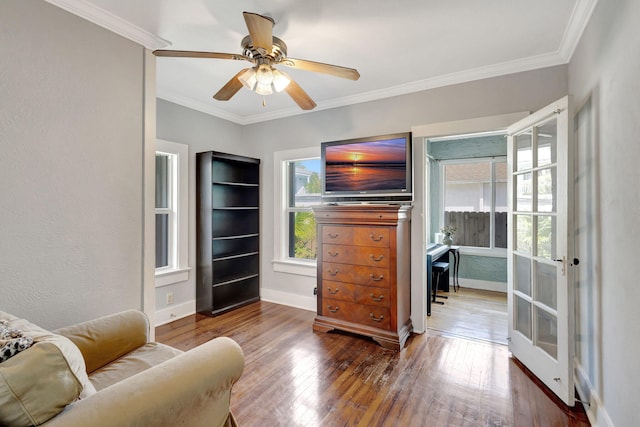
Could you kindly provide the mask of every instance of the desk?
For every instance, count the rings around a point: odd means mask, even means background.
[[[448,246],[434,243],[427,246],[427,269],[426,273],[427,277],[427,316],[431,315],[432,279],[432,266],[434,262],[449,262],[449,254],[453,254],[453,267],[451,270],[453,273],[453,279],[454,291],[459,290],[458,273],[460,258],[459,246]],[[440,286],[440,290],[447,292],[449,291],[449,273],[447,272],[444,276],[442,282],[444,285]]]
[[[438,244],[429,244],[427,248],[426,262],[427,266],[426,277],[427,275],[427,316],[431,316],[432,283],[432,267],[433,263],[439,261],[448,262],[449,246]],[[448,290],[449,277],[447,272],[444,277],[443,283],[446,283]]]
[[[459,246],[450,246],[449,251],[453,256],[454,260],[453,267],[453,283],[454,291],[457,291],[459,289],[458,272],[460,260],[460,255]]]

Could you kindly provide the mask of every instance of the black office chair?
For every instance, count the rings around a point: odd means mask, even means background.
[[[440,281],[446,276],[445,274],[449,269],[449,262],[436,262],[432,264],[432,303],[443,304],[445,303],[442,301],[437,301],[436,297],[446,299],[449,297],[442,295],[438,295],[437,291],[440,285]]]

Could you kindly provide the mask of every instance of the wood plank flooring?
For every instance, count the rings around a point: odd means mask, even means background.
[[[385,349],[369,339],[344,333],[321,333],[312,331],[313,312],[265,302],[258,302],[214,318],[196,314],[156,328],[156,340],[186,351],[217,336],[229,336],[239,343],[245,353],[245,370],[232,392],[231,407],[240,427],[315,426],[589,426],[583,411],[564,411],[537,386],[509,356],[506,346],[491,343],[446,336],[431,330],[422,335],[412,334],[402,352]]]
[[[439,295],[448,295],[447,299],[437,299],[444,302],[444,305],[432,304],[432,314],[427,319],[427,327],[445,333],[468,338],[493,342],[506,345],[508,332],[507,305],[507,297],[506,293],[460,287],[455,293],[452,286],[449,293],[439,293]]]

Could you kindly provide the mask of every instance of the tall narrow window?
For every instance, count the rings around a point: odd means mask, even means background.
[[[314,216],[311,206],[321,204],[321,191],[320,158],[286,161],[287,175],[287,205],[286,209],[288,221],[288,258],[315,260],[317,255],[316,225]]]
[[[448,161],[443,163],[444,200],[444,214],[443,225],[455,228],[454,245],[488,248],[506,248],[507,242],[507,177],[506,159],[475,159],[471,161]]]
[[[155,232],[156,286],[159,287],[188,280],[188,276],[190,268],[188,258],[188,162],[189,154],[187,145],[158,139],[156,143],[155,210]]]
[[[156,177],[155,214],[156,222],[155,226],[156,244],[156,269],[171,268],[175,267],[175,253],[174,246],[176,231],[176,217],[175,184],[176,155],[172,154],[158,152],[156,155]]]

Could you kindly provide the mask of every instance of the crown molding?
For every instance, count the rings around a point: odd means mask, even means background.
[[[228,120],[241,125],[245,125],[315,112],[394,97],[441,87],[485,79],[559,65],[567,63],[558,52],[554,52],[497,64],[444,75],[383,89],[326,101],[319,101],[313,111],[304,111],[294,107],[248,116],[241,116],[229,113],[199,101],[173,93],[158,88],[158,97],[174,103]]]
[[[246,124],[243,116],[236,115],[215,107],[214,106],[195,99],[178,94],[174,92],[168,91],[158,87],[157,90],[156,97],[179,105],[229,121],[242,125]]]
[[[435,77],[351,96],[343,97],[325,101],[319,101],[315,109],[311,111],[305,111],[294,108],[289,108],[248,116],[233,115],[197,101],[174,95],[161,95],[159,90],[159,97],[175,103],[243,125],[250,124],[305,114],[398,96],[446,86],[502,76],[506,75],[565,64],[569,62],[597,4],[597,0],[578,0],[575,6],[557,51],[500,63]]]
[[[569,62],[573,54],[597,4],[597,0],[578,0],[573,11],[560,44],[559,51],[560,55],[564,58],[565,62]]]
[[[141,45],[148,49],[153,50],[159,49],[167,46],[172,43],[135,25],[111,13],[92,4],[85,0],[45,0],[45,1],[117,34]]]

